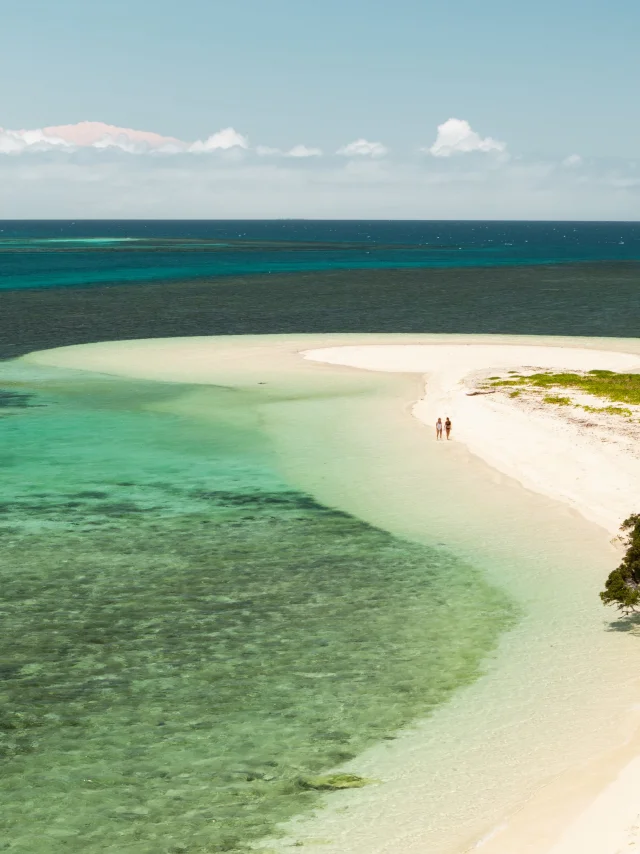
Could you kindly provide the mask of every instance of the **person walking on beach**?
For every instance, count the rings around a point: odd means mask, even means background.
[[[449,439],[452,426],[452,422],[447,415],[445,422],[445,427],[446,437],[448,441]]]
[[[441,419],[440,416],[437,420],[436,425],[436,436],[437,440],[442,440],[443,424]]]

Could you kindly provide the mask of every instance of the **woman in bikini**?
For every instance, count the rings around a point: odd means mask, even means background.
[[[436,436],[437,440],[442,440],[443,424],[441,419],[440,416],[437,420],[436,425]]]
[[[452,422],[447,415],[445,422],[445,427],[446,437],[448,441],[449,439],[452,426]]]

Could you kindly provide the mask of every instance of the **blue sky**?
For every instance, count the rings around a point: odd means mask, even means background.
[[[289,0],[181,0],[112,0],[105,2],[82,0],[12,0],[3,6],[0,33],[0,126],[11,131],[39,129],[88,121],[152,132],[191,143],[232,127],[248,144],[212,154],[207,164],[178,152],[171,167],[212,188],[208,204],[200,187],[193,197],[193,215],[222,215],[221,207],[231,204],[236,215],[252,215],[244,181],[251,175],[261,216],[268,212],[264,194],[274,194],[274,169],[283,173],[282,195],[272,215],[287,215],[286,196],[291,198],[290,215],[314,215],[314,190],[331,172],[336,215],[365,215],[372,193],[354,189],[352,159],[335,160],[337,151],[359,139],[382,144],[386,156],[360,158],[360,169],[376,176],[378,206],[383,213],[386,198],[395,215],[437,215],[438,204],[455,216],[482,216],[483,207],[494,209],[498,192],[504,216],[526,216],[527,208],[513,193],[523,193],[522,168],[530,168],[528,199],[544,171],[546,202],[530,197],[531,216],[551,215],[554,203],[567,211],[585,209],[590,218],[606,217],[639,218],[635,157],[640,161],[640,111],[638,107],[640,4],[626,0],[540,0],[536,3],[468,0],[445,4],[413,0],[323,0],[322,4]],[[139,190],[155,175],[154,204],[169,217],[171,199],[160,192],[170,167],[155,158],[103,150],[92,159],[86,151],[45,152],[40,141],[23,152],[0,155],[0,175],[9,187],[9,199],[0,200],[0,216],[34,215],[52,189],[69,185],[67,206],[84,198],[77,185],[108,174]],[[466,122],[479,138],[497,140],[503,147],[454,152],[450,158],[430,154],[439,126],[453,118]],[[324,153],[292,164],[257,157],[257,150],[287,152],[299,145]],[[430,204],[410,196],[408,170],[415,170],[418,185],[429,172]],[[106,208],[139,215],[112,187]],[[550,164],[560,171],[555,202],[548,185]],[[559,166],[571,157],[572,190]],[[328,215],[325,195],[317,203],[317,215]],[[184,196],[181,215],[188,215],[189,199]],[[485,202],[476,185],[486,184]],[[235,204],[232,183],[243,202]],[[307,202],[302,211],[295,189]],[[342,183],[337,170],[348,170]]]

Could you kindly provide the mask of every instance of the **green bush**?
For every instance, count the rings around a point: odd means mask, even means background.
[[[611,572],[605,584],[605,590],[600,593],[600,597],[605,605],[613,605],[626,614],[640,610],[640,514],[632,514],[621,526],[626,552],[621,564]]]

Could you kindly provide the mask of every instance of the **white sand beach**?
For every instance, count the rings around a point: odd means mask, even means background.
[[[23,362],[130,377],[197,384],[220,383],[246,388],[297,380],[313,384],[323,377],[341,385],[345,406],[312,402],[303,415],[288,409],[284,394],[265,405],[264,418],[291,476],[320,499],[401,534],[418,538],[423,530],[480,565],[521,604],[525,615],[518,627],[506,637],[481,678],[412,729],[349,763],[348,769],[384,783],[326,798],[326,809],[293,823],[284,840],[269,842],[269,851],[323,851],[327,854],[455,854],[476,849],[486,854],[618,854],[640,850],[640,639],[631,631],[611,631],[612,612],[605,613],[597,598],[605,567],[613,568],[620,555],[608,544],[624,518],[640,509],[640,455],[634,418],[544,403],[529,396],[513,398],[499,390],[484,395],[487,377],[534,369],[640,372],[640,341],[461,336],[310,335],[221,339],[194,338],[88,345],[32,354]],[[349,410],[348,381],[355,373],[397,374],[398,392],[379,401],[398,410],[389,415],[365,401]],[[308,471],[304,427],[319,424],[322,464]],[[453,419],[452,441],[435,444],[436,417]],[[416,379],[427,392],[408,397]],[[439,500],[424,510],[436,489]]]
[[[518,400],[509,400],[505,395],[477,393],[478,385],[473,379],[491,372],[519,369],[586,371],[600,369],[622,372],[640,372],[640,356],[631,354],[559,347],[479,344],[451,345],[426,344],[346,347],[306,351],[306,359],[371,370],[423,374],[426,378],[426,395],[413,408],[414,415],[431,428],[439,417],[449,417],[454,424],[453,439],[464,443],[472,452],[503,473],[520,481],[525,487],[570,504],[587,518],[616,534],[621,523],[635,507],[640,508],[640,442],[630,440],[623,419],[605,418],[598,431],[592,417],[578,419],[561,407],[548,405],[533,411]]]

